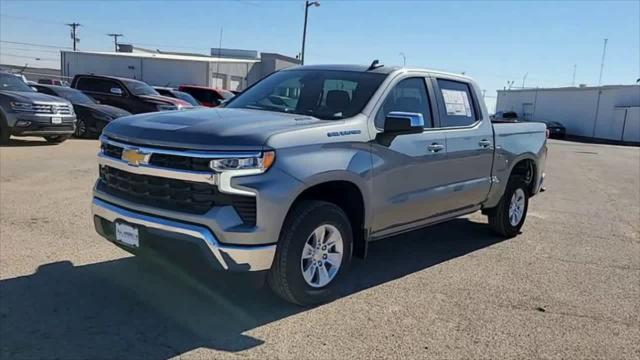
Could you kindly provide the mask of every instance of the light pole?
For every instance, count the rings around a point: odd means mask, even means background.
[[[115,52],[118,52],[118,37],[122,37],[125,35],[118,33],[109,33],[111,34],[107,34],[107,36],[115,38],[114,39],[114,48]]]
[[[309,7],[313,6],[318,7],[321,5],[318,1],[312,1],[306,0],[305,3],[305,15],[304,20],[303,37],[302,42],[301,61],[301,65],[305,65],[304,64],[305,46],[307,25],[308,11]]]

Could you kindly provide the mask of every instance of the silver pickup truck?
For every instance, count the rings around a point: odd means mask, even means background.
[[[96,232],[133,254],[162,255],[184,266],[227,271],[263,271],[271,288],[286,300],[299,304],[311,304],[330,300],[348,269],[352,256],[365,257],[369,242],[462,216],[480,210],[488,216],[489,225],[503,237],[517,236],[525,220],[529,198],[541,190],[546,156],[546,128],[542,123],[492,124],[476,83],[468,77],[436,71],[379,66],[375,62],[370,66],[304,66],[278,71],[257,83],[220,108],[154,113],[125,117],[112,122],[104,129],[98,156],[99,178],[95,186],[92,207]]]

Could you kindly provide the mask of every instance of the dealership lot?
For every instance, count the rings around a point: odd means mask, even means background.
[[[0,358],[166,358],[180,355],[189,358],[249,357],[262,358],[436,357],[443,358],[636,358],[640,353],[640,148],[551,141],[547,166],[546,192],[532,199],[523,234],[505,242],[490,233],[484,217],[479,214],[372,244],[368,260],[356,260],[341,299],[309,310],[288,304],[256,285],[253,278],[214,274],[200,281],[160,262],[140,261],[95,235],[89,209],[91,188],[98,170],[94,159],[99,146],[96,140],[71,140],[55,146],[33,139],[14,140],[12,146],[0,148]]]

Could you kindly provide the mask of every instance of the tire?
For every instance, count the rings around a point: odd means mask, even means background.
[[[496,207],[488,211],[488,216],[489,224],[494,232],[504,237],[511,238],[518,235],[525,221],[528,209],[529,196],[527,183],[520,176],[512,176],[509,180],[507,187],[500,201]],[[520,200],[522,205],[519,212],[522,216],[518,216],[511,211],[512,201]]]
[[[347,216],[342,209],[331,203],[320,201],[302,201],[293,208],[285,221],[280,237],[273,265],[267,277],[267,282],[275,293],[289,302],[304,306],[327,302],[336,296],[336,288],[340,281],[348,271],[351,260],[353,248],[353,238],[351,225]],[[326,241],[335,243],[326,249],[322,246],[317,247],[313,246],[319,232],[324,240],[319,243],[322,244]],[[341,238],[342,249],[337,248],[337,233]],[[338,262],[336,258],[341,249],[342,254]],[[338,267],[333,268],[332,263],[339,263]],[[311,249],[315,255],[308,256]],[[323,284],[323,280],[328,279],[329,283]],[[307,251],[304,255],[307,259],[303,259],[303,251]],[[332,277],[332,269],[337,270]],[[306,276],[302,273],[306,269]]]
[[[70,135],[58,135],[56,136],[46,136],[44,137],[47,142],[55,144],[59,144],[67,140],[72,136]]]
[[[10,135],[9,131],[5,128],[1,126],[0,127],[0,145],[5,145],[9,143],[10,141]]]
[[[9,143],[11,134],[10,133],[9,128],[6,124],[5,126],[5,121],[4,117],[1,113],[0,116],[0,145],[4,145]]]
[[[76,123],[76,128],[74,134],[75,138],[85,138],[89,137],[89,133],[86,122],[82,119],[78,119]]]

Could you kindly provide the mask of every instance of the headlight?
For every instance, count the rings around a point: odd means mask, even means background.
[[[177,108],[175,105],[165,104],[158,104],[157,107],[158,111],[164,111],[173,110],[177,110]]]
[[[258,156],[242,158],[229,158],[217,159],[210,161],[210,167],[217,172],[233,171],[240,175],[245,169],[248,173],[255,174],[262,173],[268,170],[275,160],[275,151],[267,151]]]
[[[31,103],[17,102],[10,102],[10,104],[11,108],[15,111],[22,111],[29,112],[33,111],[33,107]]]

